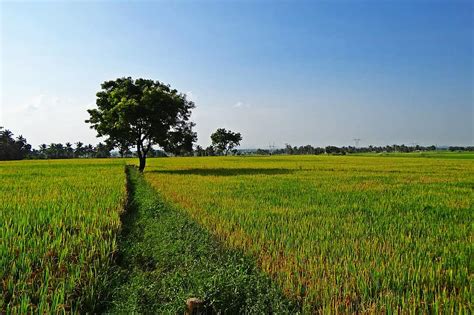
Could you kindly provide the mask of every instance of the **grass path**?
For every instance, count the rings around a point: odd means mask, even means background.
[[[236,251],[225,251],[210,234],[193,221],[184,213],[164,203],[159,195],[134,168],[128,168],[129,190],[129,207],[123,219],[123,228],[118,245],[117,266],[110,271],[114,278],[109,293],[109,298],[102,306],[105,311],[113,313],[164,313],[175,314],[184,312],[186,298],[197,297],[205,300],[210,310],[226,313],[296,313],[296,307],[284,298],[280,290],[264,275],[256,268],[253,262]]]

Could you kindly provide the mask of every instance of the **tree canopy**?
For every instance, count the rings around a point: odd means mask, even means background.
[[[218,128],[211,136],[212,144],[215,149],[218,153],[226,155],[235,147],[239,145],[242,138],[241,134],[237,132],[232,132],[231,130],[227,130],[223,128]]]
[[[31,149],[31,145],[27,143],[27,140],[21,135],[16,138],[17,139],[13,138],[13,134],[10,130],[0,127],[0,160],[19,160],[24,158],[30,153]]]
[[[98,92],[96,101],[97,109],[89,109],[90,119],[85,121],[91,124],[91,128],[96,129],[98,137],[107,136],[106,142],[125,151],[130,147],[135,147],[140,161],[139,168],[142,172],[146,164],[146,158],[153,145],[158,145],[174,154],[183,154],[188,151],[192,151],[192,144],[197,138],[196,133],[192,131],[193,123],[189,121],[191,110],[196,106],[193,102],[187,99],[186,95],[161,82],[145,79],[134,79],[128,77],[104,82],[101,86],[102,90]]]

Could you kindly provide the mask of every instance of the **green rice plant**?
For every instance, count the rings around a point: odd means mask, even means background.
[[[242,250],[257,261],[259,267],[273,278],[281,287],[287,296],[301,302],[304,313],[335,311],[348,312],[468,312],[473,309],[474,281],[474,232],[474,161],[470,159],[455,159],[445,155],[425,157],[419,156],[303,156],[183,158],[151,159],[145,174],[147,179],[167,200],[176,204],[229,247]]]
[[[46,313],[88,311],[93,310],[107,282],[106,272],[116,247],[116,234],[120,225],[120,214],[126,199],[126,188],[123,161],[117,160],[65,160],[63,161],[21,161],[0,163],[0,313]]]

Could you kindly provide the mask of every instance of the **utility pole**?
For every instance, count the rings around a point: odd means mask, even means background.
[[[271,156],[273,153],[275,148],[275,144],[273,143],[274,144],[269,144],[269,150]]]
[[[354,138],[353,140],[355,144],[356,149],[358,146],[359,148],[359,144],[361,140],[360,138]]]

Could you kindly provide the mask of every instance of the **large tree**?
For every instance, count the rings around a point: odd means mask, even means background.
[[[158,145],[164,148],[178,146],[174,141],[188,141],[187,135],[191,134],[194,142],[197,135],[191,131],[193,125],[189,120],[192,110],[195,106],[192,101],[187,100],[186,95],[161,82],[145,79],[133,79],[129,77],[104,82],[101,86],[102,90],[98,92],[96,101],[97,109],[89,109],[90,118],[86,122],[92,124],[91,128],[96,129],[98,137],[107,136],[106,142],[122,149],[135,146],[139,160],[139,170],[144,171],[147,155],[153,145]],[[184,131],[186,135],[181,135]]]
[[[211,135],[212,145],[218,153],[226,155],[235,147],[239,145],[242,138],[241,134],[237,132],[232,132],[231,130],[227,130],[223,128],[219,128]]]

